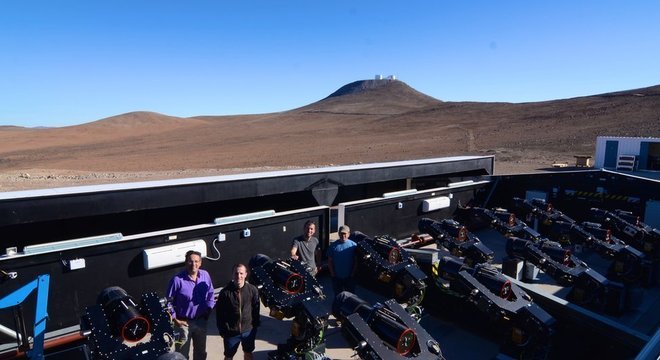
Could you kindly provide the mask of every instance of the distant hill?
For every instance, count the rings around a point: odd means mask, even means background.
[[[343,86],[322,100],[295,110],[309,112],[327,112],[341,114],[399,114],[425,108],[439,104],[440,101],[415,90],[403,82],[395,80],[361,80]]]
[[[185,125],[195,120],[189,120],[182,118],[164,115],[155,112],[141,111],[136,111],[110,117],[82,125],[88,127],[97,126],[95,127],[116,126],[130,126],[128,127],[136,126],[181,125]]]
[[[327,97],[309,105],[283,112],[260,115],[176,117],[150,112],[132,112],[80,125],[60,128],[32,128],[0,127],[0,173],[33,169],[132,172],[167,171],[186,169],[216,169],[303,166],[318,166],[412,159],[471,154],[496,156],[496,162],[544,167],[557,160],[572,161],[573,155],[593,154],[597,135],[660,137],[660,86],[567,99],[516,104],[512,103],[448,102],[430,97],[397,80],[361,80],[341,87]]]

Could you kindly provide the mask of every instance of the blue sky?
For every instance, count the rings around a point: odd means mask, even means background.
[[[39,126],[62,126],[78,124],[133,111],[152,111],[174,116],[254,114],[287,110],[318,101],[349,82],[373,78],[375,74],[393,75],[419,91],[444,101],[489,101],[522,102],[558,99],[660,85],[660,1],[416,1],[296,0],[284,1],[171,1],[167,0],[63,1],[6,0],[0,2],[0,125]]]

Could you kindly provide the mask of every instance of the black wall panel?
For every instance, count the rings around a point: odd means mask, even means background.
[[[470,202],[474,197],[475,192],[485,185],[476,185],[458,189],[446,189],[430,192],[422,192],[409,195],[390,198],[384,198],[364,203],[345,205],[344,223],[350,226],[352,231],[360,231],[370,236],[383,235],[389,235],[398,239],[406,238],[419,232],[417,225],[420,219],[426,217],[438,220],[446,218],[452,218],[458,204],[464,205]],[[422,212],[422,202],[426,199],[442,196],[448,196],[451,194],[450,206],[448,208],[427,212]]]
[[[3,258],[0,262],[0,268],[5,271],[17,272],[18,278],[3,282],[3,293],[8,294],[28,283],[41,274],[50,274],[47,332],[78,324],[86,306],[95,304],[98,294],[108,286],[120,286],[137,299],[145,292],[156,292],[163,297],[170,278],[183,269],[183,263],[146,271],[143,265],[143,249],[201,239],[206,241],[208,257],[217,257],[218,253],[213,246],[215,243],[221,259],[214,261],[205,258],[202,268],[210,272],[215,288],[223,287],[230,279],[232,265],[239,262],[247,264],[252,256],[260,252],[274,258],[288,258],[292,238],[301,234],[304,222],[311,219],[317,223],[317,234],[321,240],[328,237],[329,208],[316,208],[285,215],[222,225],[210,225],[197,229],[174,229],[170,232],[137,236],[133,239],[119,242],[29,256]],[[85,258],[85,268],[71,271],[65,265],[69,259]],[[0,324],[13,324],[11,310],[0,310]],[[33,314],[36,298],[33,294],[24,305],[26,315]],[[221,231],[227,236],[224,242],[213,242]],[[251,236],[247,238],[241,237],[245,228],[250,228]],[[169,240],[171,235],[177,235],[176,240]],[[28,317],[28,325],[33,320]]]

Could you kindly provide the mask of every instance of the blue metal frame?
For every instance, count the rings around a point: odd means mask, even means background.
[[[49,282],[50,276],[46,274],[39,276],[34,280],[10,294],[0,299],[0,309],[19,305],[24,302],[27,297],[35,290],[37,291],[37,296],[33,334],[33,346],[31,350],[27,351],[27,359],[44,359],[44,340],[46,327],[48,296]]]

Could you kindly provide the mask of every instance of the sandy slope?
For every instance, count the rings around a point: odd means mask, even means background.
[[[0,174],[0,192],[75,186],[114,183],[124,183],[157,180],[187,178],[212,176],[269,171],[296,169],[301,167],[287,167],[232,168],[224,169],[187,169],[164,171],[120,172],[94,172],[74,170],[54,169],[24,169],[20,171],[10,171]],[[509,174],[528,173],[545,171],[551,164],[547,164],[543,167],[534,161],[518,162],[495,162],[495,174]]]

